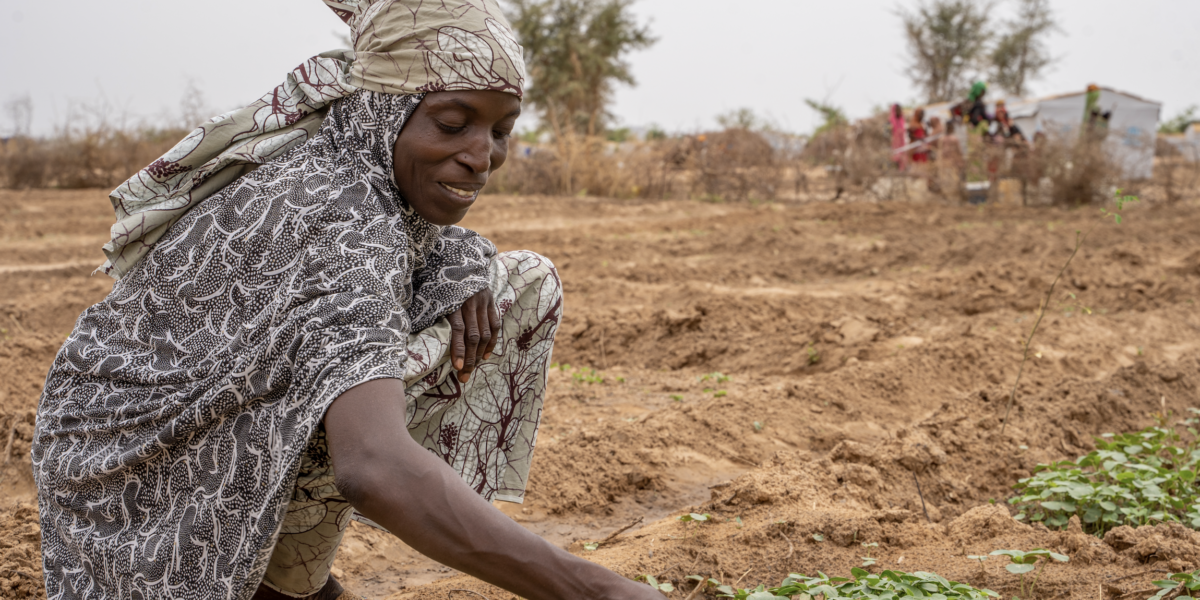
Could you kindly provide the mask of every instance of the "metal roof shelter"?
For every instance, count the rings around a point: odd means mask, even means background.
[[[1129,93],[1101,86],[1097,106],[1103,112],[1111,112],[1105,143],[1110,153],[1122,167],[1127,178],[1148,178],[1152,176],[1156,131],[1161,111],[1161,103],[1145,99]],[[1030,139],[1039,131],[1051,136],[1067,137],[1077,135],[1086,118],[1085,112],[1087,91],[1081,91],[1028,100],[1015,101],[1007,107],[1013,120]]]
[[[1122,167],[1126,177],[1138,179],[1152,177],[1156,132],[1161,111],[1161,103],[1145,99],[1129,93],[1101,86],[1098,106],[1102,112],[1111,112],[1105,144],[1111,154]],[[1085,120],[1086,90],[1032,99],[1006,99],[1007,109],[1014,122],[1030,140],[1040,131],[1050,137],[1076,137]],[[937,115],[949,119],[951,103],[940,103],[925,107],[927,116]],[[993,99],[987,103],[989,112],[994,114],[995,105]]]

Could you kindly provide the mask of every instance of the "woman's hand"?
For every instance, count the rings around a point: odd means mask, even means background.
[[[531,600],[666,600],[661,593],[645,584],[628,580],[597,564],[571,554],[543,540],[491,505],[439,456],[419,445],[406,429],[406,407],[403,401],[406,386],[401,379],[377,379],[358,385],[339,396],[325,414],[324,422],[338,490],[361,514],[383,526],[414,549],[439,562]]]
[[[452,328],[451,345],[451,358],[453,366],[458,372],[457,378],[461,384],[468,381],[471,373],[479,363],[490,357],[499,336],[500,326],[500,318],[492,295],[488,287],[466,300],[462,306],[448,316]]]

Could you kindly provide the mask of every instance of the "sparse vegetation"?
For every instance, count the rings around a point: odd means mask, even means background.
[[[856,568],[852,570],[853,579],[830,577],[822,573],[815,577],[792,573],[779,586],[770,588],[760,585],[754,588],[739,589],[699,576],[688,577],[714,587],[719,593],[718,597],[740,600],[786,600],[793,597],[814,598],[819,595],[826,600],[902,600],[909,598],[928,600],[985,600],[1000,596],[995,592],[948,580],[936,574],[918,571],[911,573],[887,570],[874,575],[863,569]]]
[[[1038,466],[1033,476],[1019,481],[1015,487],[1019,495],[1009,500],[1021,510],[1016,518],[1042,522],[1051,527],[1064,528],[1072,516],[1078,516],[1085,530],[1099,535],[1116,526],[1126,524],[1135,526],[1166,522],[1179,522],[1200,530],[1200,492],[1195,485],[1200,457],[1196,442],[1197,419],[1193,417],[1182,424],[1188,430],[1186,438],[1173,428],[1151,427],[1135,433],[1107,434],[1096,440],[1097,449],[1074,461],[1062,461]]]
[[[995,550],[989,554],[996,556],[1008,556],[1011,562],[1004,567],[1010,572],[1020,576],[1020,598],[1027,600],[1032,598],[1040,575],[1047,560],[1052,560],[1060,562],[1068,562],[1069,558],[1064,555],[1040,548],[1028,551],[1012,550]],[[1032,581],[1026,586],[1027,577],[1028,573],[1034,573]]]

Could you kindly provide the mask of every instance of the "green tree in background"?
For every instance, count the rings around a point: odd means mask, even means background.
[[[526,90],[526,96],[558,139],[574,133],[591,137],[603,132],[610,116],[607,111],[615,85],[619,83],[634,85],[635,81],[625,57],[632,51],[649,47],[656,41],[651,35],[648,26],[639,25],[629,9],[633,0],[511,0],[510,18],[523,45],[531,84]]]
[[[805,99],[805,103],[812,109],[821,115],[822,121],[812,135],[815,137],[820,134],[848,124],[849,122],[845,114],[844,110],[826,101],[819,101],[812,99]]]
[[[1019,97],[1028,94],[1028,82],[1039,78],[1054,61],[1046,45],[1048,35],[1060,29],[1049,4],[1049,0],[1018,0],[1017,17],[1004,23],[1005,30],[989,53],[989,72],[992,83]]]
[[[1159,133],[1174,134],[1185,133],[1188,126],[1192,123],[1200,120],[1197,113],[1199,107],[1193,105],[1184,109],[1168,120],[1162,122],[1159,127]]]
[[[969,79],[982,57],[986,55],[991,35],[988,25],[988,17],[994,6],[992,2],[984,0],[921,0],[913,11],[899,9],[898,14],[902,21],[908,46],[909,62],[907,73],[915,85],[920,88],[928,102],[950,101],[961,96],[970,83]]]

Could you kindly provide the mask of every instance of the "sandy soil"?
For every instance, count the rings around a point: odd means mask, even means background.
[[[555,260],[565,283],[567,306],[527,503],[500,507],[531,530],[628,576],[655,574],[691,591],[683,577],[698,572],[732,582],[776,584],[788,572],[848,574],[873,541],[878,567],[929,571],[1013,595],[1018,582],[997,559],[980,564],[965,557],[998,549],[1054,548],[1069,555],[1072,562],[1047,568],[1039,584],[1039,598],[1141,599],[1165,571],[1200,568],[1200,534],[1176,525],[1113,530],[1102,541],[1073,527],[1061,532],[1013,521],[1004,503],[1014,482],[1041,462],[1078,456],[1092,447],[1091,436],[1149,426],[1154,412],[1200,406],[1200,207],[1147,205],[1130,208],[1125,225],[1095,229],[1068,272],[1038,335],[1007,430],[999,431],[1007,396],[1020,362],[1020,341],[1046,288],[1071,250],[1077,232],[1099,222],[1095,211],[864,203],[749,206],[676,201],[647,203],[570,198],[487,197],[468,219],[470,225],[505,249],[531,248]],[[92,275],[112,217],[103,191],[0,193],[0,443],[7,447],[0,478],[0,598],[41,598],[37,522],[28,456],[34,411],[46,369],[79,312],[108,293],[109,279]],[[426,598],[513,597],[421,557],[387,534],[355,526],[334,568],[350,588],[373,598]],[[590,552],[582,546],[643,517],[645,522]],[[683,524],[674,517],[691,510],[712,513],[713,522]]]

